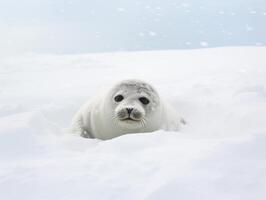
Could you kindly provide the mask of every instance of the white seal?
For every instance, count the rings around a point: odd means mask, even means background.
[[[184,120],[177,115],[172,107],[163,101],[159,96],[155,89],[149,84],[139,80],[125,80],[120,82],[114,86],[108,91],[85,103],[75,115],[72,123],[71,132],[76,133],[84,137],[96,138],[104,140],[130,133],[139,133],[150,132],[161,129],[177,131]]]

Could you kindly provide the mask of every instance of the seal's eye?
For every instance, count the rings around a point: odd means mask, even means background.
[[[141,97],[140,96],[139,101],[145,105],[149,104],[150,101],[145,97]]]
[[[114,99],[116,102],[120,102],[125,98],[121,95],[118,95],[117,96],[116,95]]]

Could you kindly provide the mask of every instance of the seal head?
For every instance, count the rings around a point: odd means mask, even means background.
[[[159,104],[160,104],[159,96],[157,92],[155,91],[153,87],[148,84],[138,80],[126,80],[116,85],[111,89],[111,93],[108,95],[111,99],[109,106],[111,106],[113,111],[112,115],[112,119],[117,126],[124,130],[137,131],[143,131],[152,123],[153,117],[153,112],[156,112]]]

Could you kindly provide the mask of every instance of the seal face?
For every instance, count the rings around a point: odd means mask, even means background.
[[[102,139],[110,139],[128,133],[138,133],[151,132],[162,128],[168,130],[177,130],[180,122],[180,118],[174,117],[172,110],[164,103],[163,103],[155,89],[149,84],[139,80],[127,80],[120,82],[114,86],[106,93],[100,96],[99,96],[87,103],[78,111],[73,120],[72,131],[86,137]]]
[[[112,89],[111,95],[113,100],[110,105],[113,111],[113,118],[116,125],[125,130],[130,130],[135,131],[144,130],[147,124],[150,120],[150,117],[155,110],[158,106],[159,102],[159,97],[156,91],[152,87],[147,84],[143,83],[142,84],[138,81],[125,81],[120,83]]]

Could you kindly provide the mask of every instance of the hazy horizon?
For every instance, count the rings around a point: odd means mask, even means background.
[[[243,2],[239,0],[216,2],[209,0],[204,0],[200,2],[193,0],[180,1],[166,0],[123,1],[113,0],[106,2],[102,0],[98,1],[84,1],[80,0],[74,1],[68,0],[40,1],[27,0],[17,1],[12,0],[10,1],[0,1],[0,54],[31,53],[47,53],[51,54],[124,51],[143,50],[186,49],[227,46],[262,46],[266,44],[266,3],[261,0],[247,0]]]

